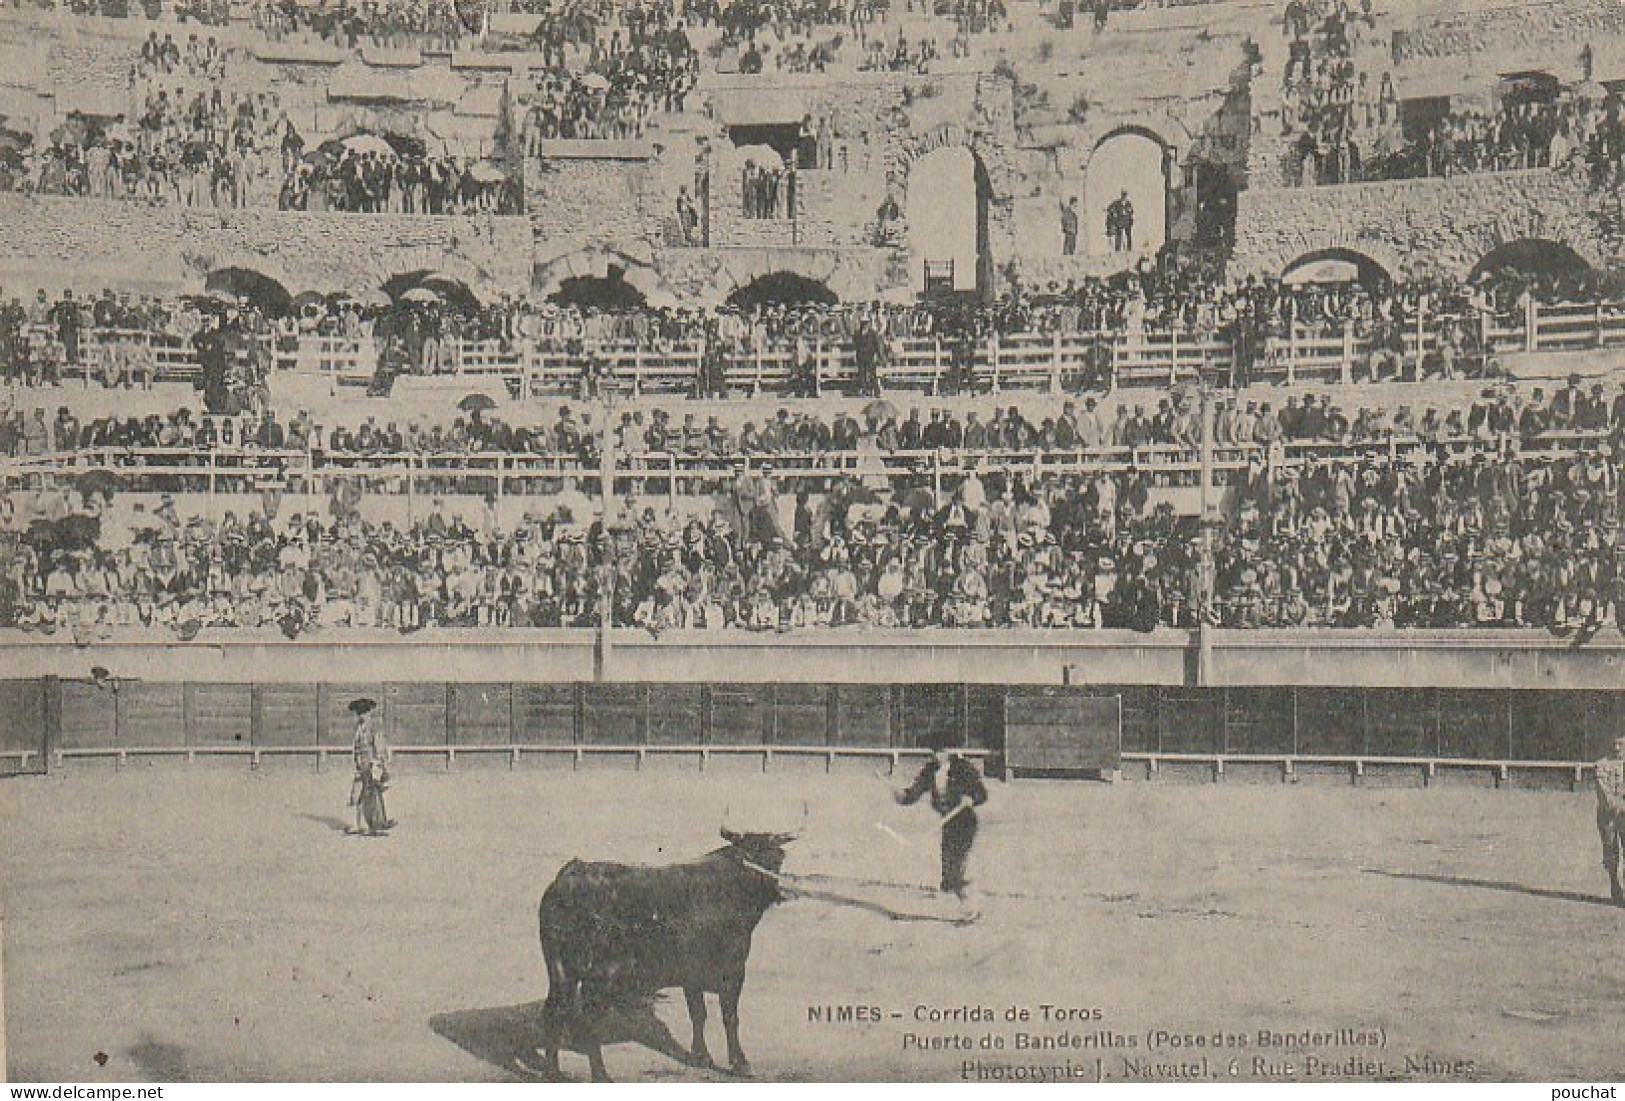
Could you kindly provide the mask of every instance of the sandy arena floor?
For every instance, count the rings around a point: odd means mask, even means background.
[[[769,913],[757,931],[743,1003],[743,1041],[759,1079],[933,1080],[1061,1067],[1085,1077],[1313,1078],[1602,1079],[1618,1076],[1625,1009],[1625,910],[1607,904],[1589,793],[1061,783],[995,784],[971,869],[980,921],[961,927],[798,899]],[[766,829],[808,821],[786,870],[891,882],[896,888],[823,883],[911,913],[952,912],[913,886],[936,876],[930,813],[892,807],[869,774],[585,770],[402,774],[389,797],[400,826],[389,839],[345,837],[347,774],[167,765],[117,774],[87,771],[0,782],[0,853],[10,1074],[14,1080],[514,1080],[535,1064],[534,1006],[547,989],[534,918],[539,893],[572,855],[656,863],[713,849],[720,817]],[[681,997],[673,991],[605,1054],[617,1078],[695,1080],[710,1076],[663,1054],[662,1023],[681,1039],[689,1034]],[[810,1023],[810,1006],[875,1006],[879,1022]],[[995,1022],[916,1022],[917,1008],[986,1007]],[[1324,1033],[1296,1049],[1259,1045],[1259,1030]],[[1043,1022],[1043,1004],[1086,1011],[1081,1021]],[[1017,1051],[1018,1034],[1076,1046]],[[709,1027],[712,1054],[726,1052],[714,1000]],[[1170,1047],[1157,1032],[1198,1036],[1205,1046]],[[585,1059],[566,1053],[567,1075],[585,1077]],[[1030,1022],[1006,1021],[1010,1007],[1026,1007]]]

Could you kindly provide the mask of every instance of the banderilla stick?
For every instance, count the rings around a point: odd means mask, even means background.
[[[913,842],[904,837],[884,823],[877,821],[875,824],[877,828],[899,843],[907,847],[913,847]]]

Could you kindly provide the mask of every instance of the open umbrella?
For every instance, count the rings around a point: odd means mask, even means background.
[[[908,491],[903,496],[900,503],[905,510],[912,511],[933,511],[936,507],[935,495],[929,488],[919,487]]]
[[[351,701],[348,706],[349,711],[357,716],[368,714],[377,708],[377,702],[371,698],[363,697]]]
[[[90,471],[78,477],[76,486],[80,493],[87,497],[98,494],[110,495],[123,487],[121,478],[113,471],[102,469]]]
[[[506,179],[507,174],[501,166],[491,161],[481,161],[470,167],[469,174],[477,183],[487,184],[500,182]]]
[[[606,90],[611,86],[608,78],[599,72],[589,72],[580,78],[580,83],[585,87],[596,90]]]
[[[432,303],[440,301],[440,296],[433,290],[419,285],[407,291],[400,296],[402,301],[417,303]]]
[[[290,304],[290,312],[301,314],[314,309],[315,311],[320,312],[326,308],[326,298],[322,294],[312,291],[305,291],[293,298]]]
[[[377,288],[362,288],[355,291],[347,292],[342,297],[346,300],[364,306],[386,306],[390,304],[391,300],[388,294]]]
[[[403,158],[412,159],[423,158],[426,154],[426,147],[424,142],[416,137],[394,133],[387,133],[382,138],[394,152]]]
[[[496,401],[488,395],[483,393],[470,393],[458,403],[457,408],[465,413],[486,412],[496,408]]]
[[[880,422],[899,415],[899,411],[893,403],[884,399],[877,399],[864,406],[863,413],[864,419],[874,422]]]
[[[391,145],[382,138],[371,134],[361,134],[345,139],[342,143],[345,148],[357,154],[375,153],[382,155],[394,155],[395,151]]]

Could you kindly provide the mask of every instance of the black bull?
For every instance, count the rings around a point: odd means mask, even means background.
[[[557,1074],[560,1037],[568,1034],[589,1058],[593,1080],[607,1080],[598,1030],[606,1005],[647,996],[670,987],[682,987],[693,1029],[691,1060],[697,1066],[713,1065],[704,1039],[705,991],[719,995],[731,1070],[740,1075],[750,1072],[738,1035],[738,1008],[753,931],[767,910],[782,898],[776,878],[792,834],[737,833],[723,829],[727,845],[695,861],[661,868],[571,860],[542,895],[538,916],[540,940],[549,975],[549,990],[543,1012],[547,1066]]]

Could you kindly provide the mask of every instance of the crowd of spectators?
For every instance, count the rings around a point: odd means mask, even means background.
[[[1283,26],[1290,40],[1283,88],[1281,113],[1283,132],[1294,138],[1290,151],[1304,185],[1349,183],[1364,178],[1377,147],[1393,139],[1400,125],[1398,102],[1390,74],[1383,73],[1376,86],[1354,60],[1363,29],[1373,26],[1370,11],[1346,0],[1288,0]]]
[[[1526,101],[1519,103],[1503,102],[1495,112],[1452,112],[1435,123],[1417,144],[1416,157],[1422,175],[1449,176],[1474,172],[1551,167],[1567,160],[1566,132],[1571,121],[1559,103]]]
[[[73,114],[37,146],[27,144],[11,155],[2,178],[6,188],[42,194],[146,201],[198,207],[244,207],[264,201],[287,121],[274,94],[223,91],[206,72],[170,77],[163,62],[137,79],[131,89],[128,119]],[[219,55],[203,52],[198,63],[208,69],[217,65]]]
[[[1357,628],[1537,627],[1585,637],[1610,622],[1625,626],[1625,576],[1617,556],[1620,517],[1619,468],[1610,447],[1561,459],[1524,460],[1479,454],[1428,467],[1369,461],[1356,468],[1324,466],[1264,479],[1243,493],[1241,506],[1218,551],[1218,621],[1227,627],[1322,626]]]
[[[1565,86],[1550,78],[1515,78],[1502,83],[1490,105],[1456,104],[1430,117],[1403,118],[1392,72],[1368,73],[1356,61],[1362,30],[1374,27],[1369,4],[1358,6],[1350,0],[1288,0],[1283,25],[1289,42],[1281,108],[1282,130],[1289,138],[1289,173],[1305,186],[1541,168],[1583,169],[1601,187],[1618,181],[1625,159],[1625,108],[1618,95],[1589,77],[1594,57],[1589,46],[1582,53],[1583,80]]]
[[[160,38],[158,31],[151,31],[140,48],[135,73],[137,79],[181,75],[213,81],[220,81],[226,74],[226,52],[214,36],[188,32],[184,48],[174,39],[174,32],[165,31]]]
[[[631,138],[641,136],[646,119],[657,111],[683,111],[700,72],[700,57],[689,39],[687,18],[668,5],[630,4],[618,9],[597,4],[574,3],[557,7],[547,6],[530,38],[547,63],[536,75],[534,88],[526,95],[525,133],[532,152],[537,141],[564,138]]]
[[[774,219],[793,216],[796,210],[798,177],[795,160],[781,159],[765,159],[759,166],[754,159],[747,159],[741,173],[742,213],[747,219]]]
[[[168,18],[184,23],[189,22],[218,27],[229,26],[232,16],[230,0],[12,0],[11,6],[64,11],[74,15],[124,19],[141,18],[152,21]]]
[[[562,68],[538,71],[533,92],[528,97],[526,137],[530,154],[536,155],[536,142],[554,139],[627,139],[641,137],[647,117],[658,111],[683,111],[698,76],[698,58],[678,27],[658,45],[653,41],[622,49],[618,38],[581,73]]]
[[[395,150],[385,140],[368,136],[368,148],[338,142],[297,161],[286,174],[278,198],[278,209],[289,210],[438,215],[484,213],[517,214],[520,196],[503,167],[493,162],[453,156],[429,156],[419,149]]]
[[[68,289],[53,299],[42,290],[26,305],[16,296],[0,305],[0,380],[27,385],[62,385],[70,376],[110,387],[151,387],[157,378],[159,348],[185,350],[196,371],[190,373],[209,411],[234,413],[264,405],[265,379],[270,367],[270,318],[250,303],[203,296],[176,301],[104,291],[93,298],[78,298]]]
[[[985,412],[913,407],[905,414],[885,403],[831,416],[783,407],[767,418],[685,413],[677,417],[662,409],[623,411],[612,430],[619,455],[671,455],[728,460],[743,456],[1005,452],[1060,454],[1162,450],[1163,458],[1189,458],[1198,452],[1202,431],[1197,402],[1189,394],[1169,394],[1144,400],[1065,399],[1051,416],[1029,417],[1014,405]],[[212,449],[218,447],[352,455],[504,453],[592,458],[601,442],[589,412],[578,416],[563,404],[550,422],[515,423],[475,408],[445,424],[369,418],[357,427],[325,426],[302,411],[285,423],[269,406],[200,417],[183,408],[164,416],[78,418],[64,405],[53,420],[40,409],[27,416],[15,409],[0,418],[0,455],[20,458],[114,448]],[[1585,386],[1577,376],[1548,396],[1543,387],[1524,395],[1511,387],[1489,387],[1473,402],[1457,407],[1344,408],[1325,396],[1290,394],[1280,401],[1218,397],[1212,410],[1212,441],[1220,456],[1279,458],[1288,445],[1315,444],[1358,448],[1391,443],[1490,447],[1499,451],[1538,449],[1553,436],[1605,438],[1625,445],[1625,387],[1610,397],[1602,383]]]
[[[888,42],[878,35],[868,39],[859,68],[865,70],[924,74],[929,72],[931,64],[939,56],[935,40],[923,38],[911,43],[900,28],[894,41]]]
[[[765,303],[702,307],[607,307],[503,295],[485,304],[428,290],[364,305],[347,296],[301,296],[295,308],[262,301],[229,302],[253,307],[281,351],[294,355],[304,335],[337,336],[372,342],[388,375],[446,373],[459,369],[453,347],[464,342],[495,342],[510,352],[526,347],[580,364],[584,380],[604,349],[635,347],[657,358],[679,350],[705,352],[693,384],[699,396],[724,396],[730,364],[749,364],[758,353],[790,354],[798,368],[790,392],[814,394],[809,364],[819,346],[850,347],[859,371],[851,384],[870,397],[878,392],[880,369],[899,361],[909,340],[933,339],[955,365],[940,382],[940,392],[973,392],[987,382],[977,360],[992,337],[1016,334],[1133,336],[1177,332],[1195,342],[1220,342],[1231,351],[1230,383],[1246,386],[1291,335],[1297,342],[1356,334],[1370,351],[1351,370],[1355,379],[1471,378],[1493,373],[1481,339],[1487,318],[1520,324],[1531,301],[1607,301],[1619,291],[1600,279],[1501,274],[1463,283],[1439,279],[1391,283],[1291,283],[1254,277],[1226,283],[1212,269],[1190,265],[1142,268],[1108,279],[1083,279],[1030,288],[1018,285],[992,304],[967,305],[954,302],[819,304]],[[86,371],[87,334],[109,329],[134,330],[149,344],[186,345],[218,301],[138,299],[105,291],[99,297],[15,300],[0,311],[0,370],[6,377],[40,383],[59,380],[66,370],[106,380],[105,363]],[[1418,362],[1405,342],[1422,323],[1431,335],[1429,348]],[[1085,389],[1104,388],[1110,380],[1105,362],[1079,382]],[[137,382],[133,372],[114,370],[111,377]]]
[[[477,36],[482,30],[484,4],[456,0],[361,0],[355,4],[345,0],[323,0],[314,4],[303,0],[259,0],[254,9],[254,22],[261,32],[274,41],[303,36],[354,50],[364,43],[377,48],[405,48],[427,46],[447,51],[454,49],[465,36]]]
[[[326,513],[283,512],[278,478],[265,482],[258,511],[182,523],[168,500],[124,539],[102,538],[94,497],[84,525],[62,525],[78,508],[67,494],[45,503],[0,542],[0,625],[87,635],[123,627],[168,627],[187,639],[208,628],[278,628],[291,637],[326,628],[558,627],[594,625],[606,584],[616,625],[651,631],[727,628],[772,631],[849,627],[1139,629],[1167,626],[1398,628],[1537,627],[1582,638],[1619,619],[1625,600],[1617,557],[1619,466],[1605,448],[1555,459],[1474,453],[1424,464],[1371,459],[1355,463],[1252,464],[1209,561],[1200,552],[1202,533],[1166,503],[1154,503],[1146,472],[1035,477],[974,469],[940,498],[921,488],[887,494],[848,478],[782,502],[771,469],[740,470],[708,518],[629,507],[608,533],[586,512],[533,513],[506,530],[492,501],[477,525],[446,514],[438,500],[427,517],[401,524],[363,519],[354,499],[336,491]]]

